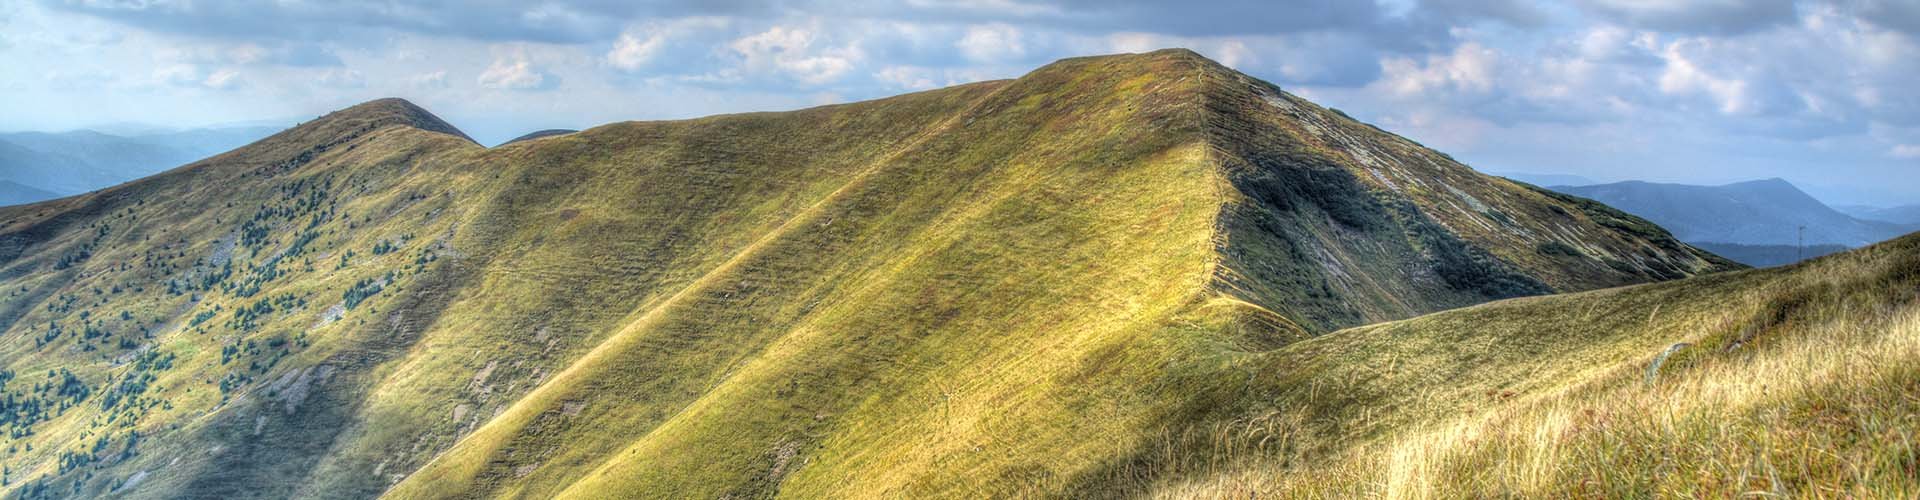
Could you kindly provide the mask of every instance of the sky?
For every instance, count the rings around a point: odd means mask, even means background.
[[[1784,177],[1830,203],[1894,205],[1920,200],[1920,0],[1577,0],[1555,3],[1505,0],[1241,0],[1159,2],[1134,0],[559,0],[535,1],[381,0],[0,0],[0,131],[158,126],[180,128],[242,123],[291,123],[374,98],[398,96],[427,107],[487,145],[544,128],[586,128],[615,121],[687,118],[721,113],[795,109],[1019,75],[1062,57],[1186,47],[1290,91],[1450,154],[1484,172],[1572,173],[1601,182],[1632,179],[1707,184]]]

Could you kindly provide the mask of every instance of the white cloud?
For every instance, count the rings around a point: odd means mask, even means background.
[[[1696,39],[1673,42],[1660,55],[1667,65],[1658,80],[1659,90],[1665,94],[1682,96],[1704,94],[1712,99],[1721,113],[1736,114],[1754,111],[1754,106],[1748,95],[1748,84],[1744,80],[1712,74],[1687,55],[1688,49],[1705,42]]]
[[[1892,147],[1889,153],[1890,156],[1900,159],[1920,159],[1920,145],[1912,144],[1900,144]]]
[[[225,57],[231,62],[237,64],[250,64],[258,62],[266,58],[269,54],[268,50],[258,44],[247,43],[227,48],[225,51]]]
[[[445,89],[450,87],[448,80],[446,71],[442,70],[415,75],[406,79],[406,83],[411,87],[417,89]]]
[[[320,76],[316,79],[316,83],[327,87],[348,89],[349,88],[364,88],[367,82],[365,77],[360,71],[342,68],[331,68],[322,72]]]
[[[189,64],[173,64],[156,69],[153,74],[154,79],[161,83],[178,87],[219,89],[223,90],[237,88],[241,84],[240,72],[230,68],[225,68],[209,72],[197,65]]]
[[[1147,52],[1165,47],[1163,37],[1149,33],[1124,32],[1107,35],[1108,46],[1113,52],[1134,53]]]
[[[238,86],[241,82],[239,72],[233,69],[222,69],[213,72],[202,82],[207,88],[222,89],[230,89]]]
[[[743,60],[743,68],[750,72],[772,72],[784,74],[803,83],[817,85],[835,81],[847,73],[864,54],[856,47],[815,48],[819,39],[813,29],[775,26],[766,31],[734,40],[728,47]]]
[[[912,90],[922,90],[931,89],[937,86],[933,77],[933,72],[927,68],[907,66],[889,66],[876,73],[875,78],[881,81],[892,85],[897,88]]]
[[[1026,50],[1022,40],[1022,32],[1013,26],[1001,23],[968,26],[964,35],[956,44],[964,57],[977,62],[998,62],[1025,57]]]
[[[606,56],[607,63],[615,68],[628,71],[638,70],[659,55],[665,43],[664,35],[657,32],[639,32],[628,30],[620,35],[613,48]]]
[[[1213,58],[1218,62],[1225,66],[1237,68],[1243,67],[1243,65],[1256,63],[1257,58],[1253,51],[1244,43],[1238,40],[1230,40],[1221,44],[1218,49],[1212,52]]]
[[[537,68],[523,55],[504,58],[496,58],[485,71],[481,73],[477,79],[478,84],[485,88],[516,90],[536,90],[549,89],[557,86],[558,78]]]
[[[183,64],[174,64],[157,68],[153,72],[154,80],[168,84],[180,86],[191,86],[202,78],[197,67],[193,65]]]
[[[1452,53],[1427,56],[1424,62],[1404,57],[1390,57],[1382,60],[1381,88],[1401,96],[1416,96],[1437,91],[1456,91],[1480,93],[1490,92],[1494,87],[1496,67],[1501,61],[1501,53],[1476,42],[1466,42],[1455,48]]]

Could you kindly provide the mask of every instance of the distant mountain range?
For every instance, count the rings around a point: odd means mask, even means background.
[[[0,180],[9,184],[0,185],[0,204],[11,205],[82,193],[126,182],[241,146],[276,132],[281,127],[246,126],[195,129],[122,135],[86,130],[53,133],[43,132],[0,133]]]
[[[1772,267],[1790,264],[1804,260],[1842,252],[1849,250],[1846,246],[1829,244],[1800,246],[1794,245],[1748,245],[1728,243],[1696,242],[1692,245],[1729,259],[1755,267]]]
[[[1601,184],[1589,178],[1577,175],[1566,174],[1524,172],[1493,172],[1494,175],[1539,186],[1581,186]]]
[[[17,183],[12,181],[0,180],[0,206],[5,206],[22,204],[49,199],[60,196],[53,192]]]
[[[1911,226],[1920,226],[1920,204],[1910,204],[1893,207],[1882,207],[1862,205],[1836,205],[1835,209],[1854,217],[1866,220],[1889,222]]]
[[[1670,230],[1681,240],[1691,243],[1715,243],[1749,245],[1839,245],[1851,248],[1886,240],[1911,232],[1914,227],[1877,220],[1863,220],[1831,208],[1784,180],[1777,178],[1715,186],[1705,186],[1632,181],[1586,186],[1554,186],[1554,190],[1592,199],[1648,219]]]
[[[505,145],[543,138],[571,134],[579,131],[578,130],[566,129],[545,129],[525,134],[500,144]]]

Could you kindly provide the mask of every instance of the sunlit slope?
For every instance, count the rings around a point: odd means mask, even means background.
[[[841,480],[831,462],[901,470],[894,484],[863,480],[861,488],[950,487],[963,480],[985,488],[1022,485],[967,473],[929,479],[933,460],[990,445],[996,453],[974,455],[987,471],[1027,466],[1038,477],[1070,473],[1085,460],[1006,455],[1084,445],[1095,458],[1127,443],[1088,439],[1130,426],[1133,408],[1077,419],[1070,410],[1113,388],[1104,380],[1092,385],[1070,383],[1092,349],[1123,349],[1203,291],[1209,263],[1211,202],[1223,187],[1210,175],[1199,135],[1191,58],[1096,59],[1058,64],[997,89],[910,143],[671,299],[647,308],[624,330],[400,486],[397,496],[603,494],[607,491],[671,491],[694,496],[771,493],[780,487],[834,492]],[[936,414],[957,418],[943,443],[927,443]]]
[[[7,264],[7,357],[18,399],[47,407],[47,418],[18,416],[8,487],[48,496],[93,495],[124,487],[130,496],[372,496],[591,346],[638,306],[671,293],[840,185],[875,157],[994,85],[984,84],[845,107],[678,122],[617,124],[574,135],[488,150],[439,131],[452,128],[403,101],[379,101],[339,112],[241,150],[102,193],[4,211]]]
[[[1920,493],[1914,469],[1920,454],[1920,258],[1920,234],[1793,266],[1568,295],[1511,300],[1333,333],[1246,360],[1254,387],[1246,414],[1210,432],[1222,446],[1157,465],[1162,478],[1159,495],[1208,497],[1397,498],[1521,497],[1727,497],[1747,495],[1907,498]]]
[[[477,205],[468,238],[455,246],[489,253],[417,344],[389,366],[344,441],[326,452],[317,476],[301,491],[325,496],[350,483],[363,495],[382,490],[561,370],[631,320],[631,316],[670,299],[776,228],[783,227],[888,153],[996,86],[990,83],[871,102],[860,107],[836,106],[793,113],[736,115],[681,122],[625,123],[491,150],[462,167],[473,172],[493,172],[499,194]]]
[[[1365,171],[1353,153],[1275,131],[1256,142],[1235,134],[1273,103],[1232,99],[1272,89],[1183,50],[1063,61],[1005,85],[681,292],[644,310],[622,331],[390,492],[396,497],[603,495],[669,491],[697,496],[786,494],[800,496],[1051,493],[1104,486],[1166,427],[1194,424],[1218,411],[1213,398],[1245,377],[1221,367],[1222,356],[1272,348],[1325,329],[1502,297],[1679,276],[1723,267],[1653,228],[1641,235],[1599,225],[1576,204],[1474,174],[1453,163],[1448,171],[1539,221],[1553,212],[1581,231],[1606,235],[1584,244],[1600,256],[1561,267],[1535,259],[1505,264],[1499,255],[1535,255],[1535,247],[1495,250],[1469,247],[1478,241],[1511,242],[1471,232],[1457,237],[1419,200],[1355,179]],[[1603,266],[1608,253],[1643,254],[1672,265],[1662,274],[1640,263]],[[1501,289],[1474,281],[1481,273],[1532,284]],[[1277,155],[1262,163],[1241,163],[1255,153]],[[1326,263],[1323,242],[1343,253]],[[1342,308],[1346,299],[1381,307]],[[1268,149],[1300,148],[1290,158]]]

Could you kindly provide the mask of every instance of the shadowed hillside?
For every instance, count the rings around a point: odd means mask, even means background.
[[[1168,442],[1200,454],[1212,447],[1169,437],[1256,409],[1248,364],[1330,331],[1497,299],[1680,278],[1739,267],[1679,242],[1654,225],[1595,203],[1477,174],[1451,159],[1183,51],[1063,60],[1022,77],[811,110],[616,124],[487,150],[413,104],[385,99],[343,110],[226,154],[89,195],[0,210],[0,345],[9,436],[5,490],[26,497],[401,497],[677,495],[690,496],[954,496],[1132,492],[1183,474],[1152,472]]]

